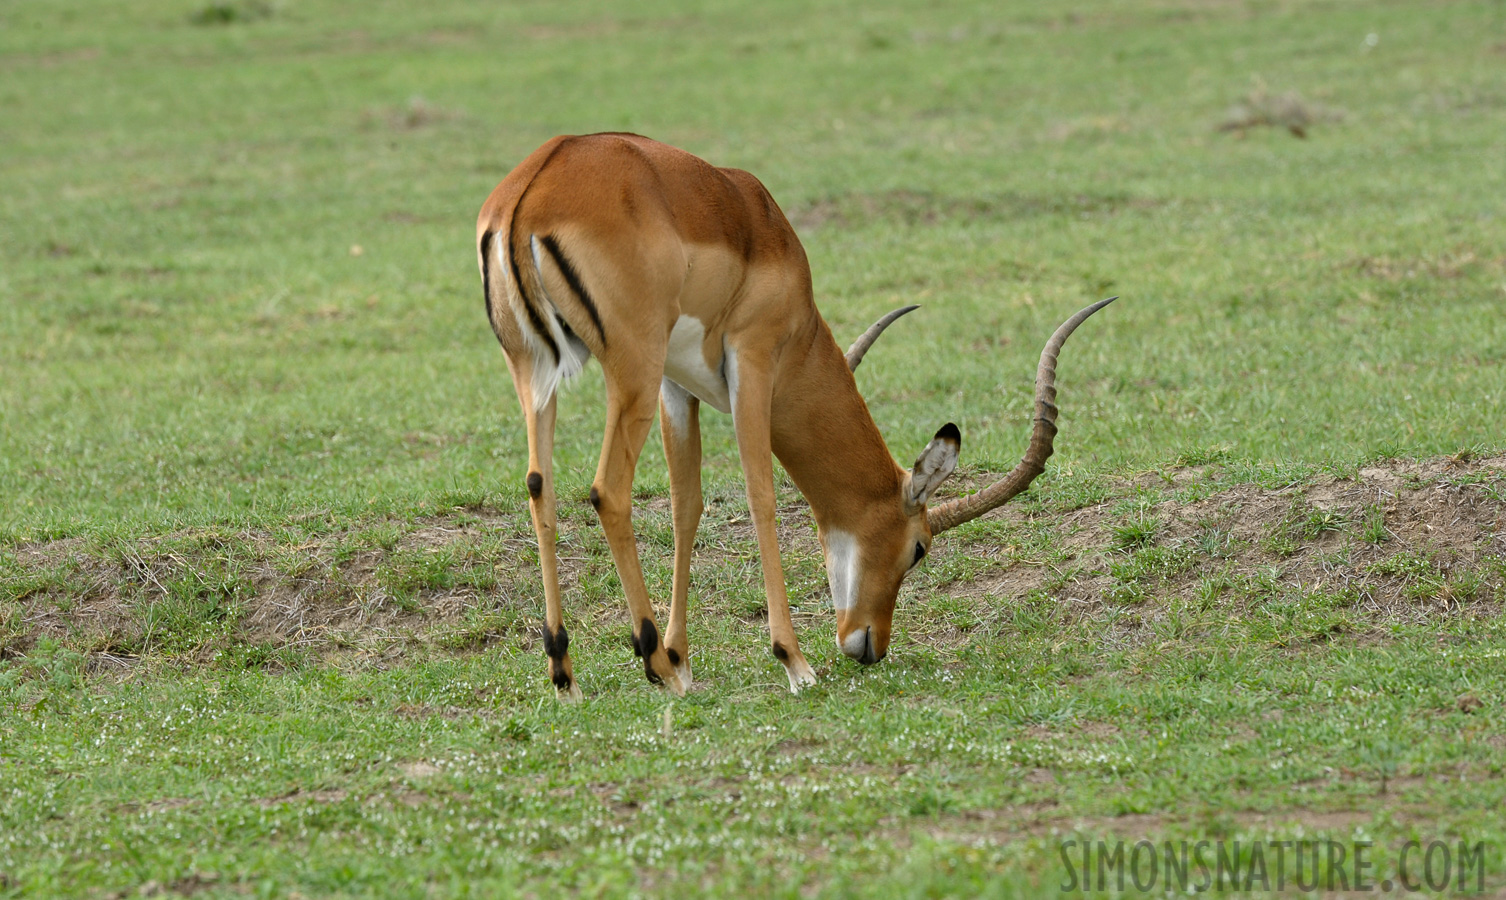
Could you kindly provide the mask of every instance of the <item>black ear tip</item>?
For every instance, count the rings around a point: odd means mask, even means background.
[[[949,422],[940,429],[935,435],[935,439],[942,440],[949,440],[955,443],[960,447],[961,439],[961,435],[958,426],[954,423]]]

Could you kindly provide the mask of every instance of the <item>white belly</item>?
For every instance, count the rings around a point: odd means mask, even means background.
[[[700,320],[692,316],[681,315],[670,333],[665,368],[665,376],[704,402],[724,413],[730,413],[731,407],[728,385],[720,372],[708,365],[703,347],[706,332]]]

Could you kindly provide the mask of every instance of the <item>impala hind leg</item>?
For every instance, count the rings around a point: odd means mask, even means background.
[[[816,676],[799,648],[788,604],[778,542],[770,425],[772,386],[769,373],[765,368],[740,365],[735,360],[731,366],[733,416],[741,464],[745,475],[748,503],[757,538],[768,607],[772,653],[785,666],[791,692],[798,693],[802,687],[816,683]]]
[[[589,499],[597,511],[617,569],[632,620],[634,650],[644,661],[645,675],[651,683],[661,684],[679,697],[685,690],[676,667],[671,662],[655,622],[654,610],[645,586],[631,520],[632,488],[635,467],[653,420],[659,386],[655,384],[626,387],[609,379],[607,396],[608,414],[601,455]]]
[[[526,481],[530,499],[530,514],[538,542],[540,566],[544,589],[546,610],[543,637],[550,678],[556,689],[559,699],[572,702],[581,699],[582,694],[573,674],[573,666],[568,652],[569,636],[563,623],[561,592],[558,579],[556,505],[552,468],[552,453],[557,407],[556,398],[551,398],[542,410],[535,411],[529,389],[525,386],[519,388],[520,401],[525,412],[529,447],[529,469]]]
[[[672,513],[674,533],[674,568],[671,607],[665,642],[667,656],[678,672],[682,685],[688,690],[692,683],[686,620],[691,557],[704,502],[701,481],[701,439],[698,419],[699,399],[668,378],[662,381],[660,393],[660,414],[661,434],[670,476]]]

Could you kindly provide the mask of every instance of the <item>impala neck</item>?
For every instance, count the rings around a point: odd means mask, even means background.
[[[807,334],[796,339],[781,362],[771,418],[773,451],[808,502],[819,528],[853,530],[875,504],[889,508],[898,505],[903,472],[893,459],[857,387],[842,352],[824,321],[815,313]]]

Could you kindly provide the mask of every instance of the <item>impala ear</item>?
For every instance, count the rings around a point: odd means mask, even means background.
[[[954,471],[958,461],[961,437],[958,427],[952,423],[947,423],[938,432],[917,459],[907,486],[906,500],[913,508],[925,504],[936,488],[940,486]]]

